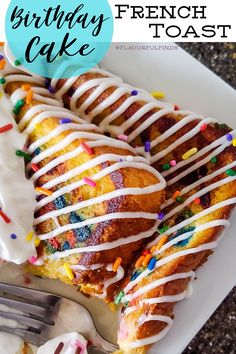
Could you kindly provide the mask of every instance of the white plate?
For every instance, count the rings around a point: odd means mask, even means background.
[[[236,127],[234,120],[236,109],[236,92],[216,76],[180,48],[172,51],[154,50],[143,51],[139,50],[116,50],[117,44],[113,44],[103,63],[104,67],[122,77],[131,84],[151,91],[156,90],[164,90],[167,100],[181,105],[185,109],[190,109],[204,114],[213,116],[223,122]],[[173,326],[168,335],[150,350],[150,354],[180,354],[194,336],[222,301],[235,284],[235,275],[236,259],[235,255],[236,241],[233,230],[236,226],[236,220],[232,220],[232,225],[214,255],[210,257],[209,262],[197,272],[198,279],[193,284],[193,293],[192,297],[176,305],[176,317]],[[80,302],[86,306],[92,313],[98,328],[107,339],[114,340],[116,336],[117,324],[117,315],[111,313],[108,307],[99,300],[89,299],[78,293],[75,288],[56,281],[32,277],[32,282],[30,286],[64,295]],[[0,268],[0,281],[7,281],[23,285],[23,272],[16,266],[4,263]],[[72,326],[68,330],[77,330]],[[143,46],[139,42],[138,47]]]
[[[236,91],[195,59],[180,48],[169,50],[158,50],[159,44],[149,43],[149,50],[142,50],[142,46],[148,46],[148,43],[114,43],[103,63],[103,67],[120,76],[129,83],[150,91],[158,90],[166,92],[166,100],[180,105],[183,109],[192,110],[199,113],[216,118],[232,127],[236,128],[235,114],[236,110]],[[150,354],[180,354],[223,300],[236,283],[235,271],[236,267],[236,259],[235,255],[236,243],[235,231],[236,227],[236,220],[231,217],[231,226],[218,248],[205,265],[197,271],[198,279],[193,282],[193,293],[191,298],[178,303],[175,308],[175,318],[173,326],[165,338],[158,343],[150,350]],[[117,49],[120,45],[127,50]],[[128,47],[137,47],[130,51]],[[166,43],[169,47],[174,44]]]

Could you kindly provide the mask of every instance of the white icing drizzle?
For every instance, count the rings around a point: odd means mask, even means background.
[[[49,212],[35,219],[34,226],[38,225],[44,221],[52,219],[56,227],[53,231],[38,236],[42,240],[49,239],[69,230],[76,229],[110,220],[130,218],[143,218],[151,220],[157,219],[155,214],[143,212],[118,212],[95,217],[76,223],[72,223],[61,226],[58,217],[65,214],[118,197],[128,195],[145,195],[159,191],[165,188],[166,183],[163,177],[149,165],[149,161],[142,157],[126,155],[136,151],[125,142],[115,140],[100,134],[100,129],[93,125],[84,121],[64,108],[45,88],[36,86],[44,85],[44,80],[30,76],[16,69],[12,69],[8,64],[2,73],[2,77],[6,80],[6,85],[10,82],[27,82],[32,83],[33,99],[40,103],[29,108],[20,121],[19,127],[26,135],[31,134],[37,124],[42,124],[45,119],[53,117],[57,119],[68,118],[72,121],[67,124],[56,125],[54,129],[44,136],[31,144],[28,148],[29,153],[33,153],[37,149],[46,146],[46,148],[34,157],[27,167],[29,172],[32,163],[37,164],[49,157],[49,162],[41,169],[34,173],[32,180],[36,183],[39,178],[60,164],[67,161],[83,152],[81,146],[52,159],[58,151],[59,153],[77,139],[84,139],[90,148],[102,146],[115,147],[123,150],[125,155],[115,154],[106,154],[95,157],[91,156],[90,160],[45,183],[41,188],[50,189],[55,187],[60,183],[67,183],[64,187],[60,188],[37,203],[36,211],[49,203],[53,202],[59,197],[85,184],[85,180],[73,181],[74,177],[104,163],[113,162],[110,166],[102,169],[97,173],[87,177],[94,181],[98,181],[116,171],[129,168],[149,172],[155,177],[157,183],[141,188],[136,187],[122,188],[113,191],[90,199],[79,202],[73,205]],[[66,257],[71,254],[90,252],[104,251],[146,238],[151,236],[156,229],[158,224],[157,220],[149,230],[125,238],[121,238],[115,241],[58,252],[45,258],[54,259]],[[113,283],[123,278],[124,274],[123,267],[119,266],[115,276],[104,281],[104,287],[102,296],[106,297],[106,289]],[[27,92],[20,87],[10,97],[14,106],[19,100],[25,99]],[[48,148],[47,143],[65,132],[69,133],[62,140]],[[80,265],[71,267],[74,271],[79,270]],[[108,265],[106,269],[110,271],[111,265]],[[42,264],[43,259],[39,259],[39,264]]]
[[[142,91],[136,96],[132,96],[125,99],[123,103],[110,114],[105,117],[99,124],[101,128],[115,136],[119,134],[126,134],[127,129],[132,127],[136,123],[146,114],[153,110],[158,110],[134,129],[128,137],[128,142],[132,142],[134,139],[155,122],[169,113],[176,113],[171,105],[164,105],[160,102],[154,101],[152,97]],[[70,100],[70,108],[79,114],[88,121],[92,122],[94,117],[100,114],[107,108],[112,105],[126,93],[130,94],[133,89],[129,85],[123,84],[121,79],[111,74],[99,69],[94,69],[90,72],[96,72],[106,77],[91,79],[81,84],[75,91]],[[152,149],[191,122],[201,119],[194,128],[154,155],[144,152],[144,146],[135,147],[136,152],[143,155],[153,163],[161,159],[184,143],[192,138],[199,133],[202,124],[208,124],[215,123],[214,119],[204,117],[188,111],[178,111],[183,118],[161,135],[150,142],[151,148]],[[185,169],[175,177],[167,181],[167,186],[171,186],[187,175],[205,164],[225,150],[232,143],[223,136],[212,143],[201,149],[194,155],[185,160],[180,161],[174,166],[161,174],[165,177],[181,168],[185,167]],[[229,176],[209,185],[186,199],[183,203],[174,208],[165,215],[163,221],[167,220],[193,202],[196,198],[200,197],[206,193],[214,190],[235,180],[235,176]],[[161,249],[153,253],[153,256],[159,254],[180,242],[189,238],[193,233],[202,231],[212,227],[223,226],[228,226],[229,222],[225,220],[215,220],[210,222],[197,226],[194,231],[187,232],[169,241],[161,247]],[[123,303],[131,300],[140,295],[144,294],[149,290],[158,286],[159,281],[165,283],[171,279],[166,277],[156,282],[151,283],[131,294],[127,294],[134,286],[152,272],[147,269],[140,274],[137,278],[129,283],[124,290],[126,295],[121,299]],[[194,221],[228,205],[236,204],[236,197],[220,202],[169,229],[165,234],[169,235],[190,224]],[[153,271],[159,267],[180,257],[186,255],[212,249],[216,247],[219,240],[211,242],[195,247],[176,252],[158,261]],[[204,183],[206,183],[236,166],[236,162],[235,161],[217,170],[186,187],[180,191],[180,195],[182,196]],[[158,335],[133,342],[129,346],[133,348],[149,344],[161,339],[166,333],[172,323],[171,319],[168,317],[163,320],[168,324]],[[134,102],[144,101],[143,106],[121,125],[117,127],[112,124],[116,118],[123,114]],[[187,295],[186,291],[180,294],[153,299],[142,299],[139,305],[166,302],[173,302],[181,300]],[[86,111],[106,89],[113,87],[115,89],[113,93],[107,97],[94,109],[87,115]],[[76,78],[66,81],[56,95],[59,100],[63,100],[63,96],[72,86],[76,82]],[[77,104],[77,100],[92,87],[94,90],[79,108]],[[146,316],[145,321],[154,320],[161,321],[159,316]],[[162,205],[162,209],[164,209],[175,201],[171,198]],[[157,243],[162,236],[160,235],[152,242],[147,247],[151,247]],[[137,308],[134,306],[125,310],[126,316]],[[52,85],[55,89],[59,80],[52,80]],[[236,137],[236,131],[231,131],[232,136]],[[194,161],[205,156],[197,162]],[[189,274],[183,273],[185,277]]]

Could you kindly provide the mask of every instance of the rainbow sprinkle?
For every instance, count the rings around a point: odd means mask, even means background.
[[[122,298],[123,298],[125,294],[123,290],[117,295],[117,297],[115,299],[115,303],[116,305],[120,303]]]
[[[146,153],[150,152],[151,148],[151,144],[150,141],[146,141],[144,145],[145,147],[145,151]]]
[[[228,169],[226,172],[227,175],[230,176],[236,176],[236,171],[232,169]]]
[[[38,259],[34,256],[30,256],[32,257],[28,258],[28,262],[32,264],[35,264],[37,260]]]
[[[33,231],[32,231],[28,233],[26,237],[26,241],[30,242],[31,240],[32,242],[33,235]]]
[[[25,152],[20,150],[16,150],[16,156],[20,157],[24,157],[26,161],[31,161],[32,159],[31,155]]]
[[[128,136],[124,134],[121,134],[117,136],[117,139],[123,141],[127,142],[128,140]]]
[[[180,109],[180,106],[176,104],[174,106],[174,110],[177,111],[181,110]]]
[[[49,85],[48,89],[49,93],[53,94],[54,92],[55,94],[55,89],[53,87]]]
[[[11,235],[11,239],[15,240],[17,237],[17,235],[13,233]]]
[[[212,157],[211,160],[212,163],[216,163],[217,162],[217,158],[216,157]]]
[[[165,215],[163,212],[161,212],[157,214],[157,220],[163,220],[163,219]]]
[[[0,209],[0,215],[7,224],[9,224],[11,221],[11,219],[3,212],[1,208]]]
[[[179,191],[175,191],[172,196],[172,199],[176,200],[177,197],[180,196],[181,192]]]
[[[155,247],[155,250],[160,250],[163,245],[165,244],[168,239],[168,236],[167,235],[163,235]]]
[[[40,243],[40,240],[37,236],[34,240],[34,243],[35,247],[38,247]]]
[[[3,70],[5,68],[6,64],[6,60],[5,59],[1,59],[0,62],[0,70]]]
[[[161,91],[154,91],[152,92],[151,93],[151,94],[154,98],[159,99],[163,99],[165,97],[165,93]]]
[[[82,148],[87,154],[92,155],[93,155],[93,150],[84,142],[83,142],[80,144]]]
[[[197,153],[198,149],[195,147],[189,150],[185,153],[182,155],[182,159],[185,160],[186,160],[192,156]]]
[[[73,121],[69,118],[63,118],[61,119],[60,120],[60,124],[67,124],[72,122]]]
[[[28,91],[31,90],[31,85],[27,84],[23,84],[21,87],[24,91]]]
[[[148,268],[148,270],[152,271],[155,267],[157,260],[155,257],[152,257],[150,260],[150,261],[147,268]]]
[[[171,168],[172,167],[176,166],[177,163],[176,160],[171,160],[169,164],[170,164]]]
[[[142,263],[142,267],[143,265],[144,267],[148,265],[149,262],[152,257],[150,253],[146,255]]]
[[[16,104],[13,110],[13,113],[17,115],[18,113],[19,115],[20,110],[24,105],[25,104],[25,100],[24,99],[20,99]]]
[[[85,177],[84,176],[83,181],[84,183],[92,187],[96,187],[96,181],[95,183],[92,179]]]
[[[64,346],[64,343],[62,342],[60,342],[57,347],[54,353],[55,354],[60,354]]]
[[[6,80],[4,78],[0,78],[0,84],[2,84],[2,85],[6,83]]]
[[[112,270],[114,271],[112,272],[117,272],[117,271],[119,267],[122,262],[122,258],[120,257],[118,257],[114,263],[113,266]]]
[[[200,198],[195,198],[194,203],[198,205],[200,205],[201,201]]]
[[[204,123],[200,126],[200,131],[202,132],[206,130],[207,129],[207,125],[208,124]]]
[[[236,146],[236,138],[234,138],[232,142],[232,144],[235,148]]]
[[[232,135],[228,133],[227,135],[226,133],[226,137],[227,141],[232,141],[233,140],[233,136]]]
[[[26,103],[27,105],[31,104],[33,97],[33,91],[34,90],[30,89],[27,94],[26,99]]]
[[[63,266],[67,275],[70,280],[73,280],[74,279],[74,275],[72,270],[68,264],[66,262]]]
[[[39,169],[40,169],[38,165],[34,163],[31,164],[31,169],[35,172],[39,171]]]
[[[20,66],[22,64],[20,60],[18,58],[16,61],[15,59],[14,65],[16,66]]]
[[[6,132],[12,129],[13,129],[13,124],[8,124],[0,128],[0,133]]]
[[[139,90],[132,90],[131,93],[132,96],[137,96],[139,92],[137,91]]]
[[[170,169],[171,168],[170,164],[164,164],[162,167],[163,170],[166,171]]]
[[[143,260],[144,260],[145,256],[141,255],[143,256],[140,256],[137,260],[135,264],[135,268],[139,268],[142,264]]]
[[[50,196],[54,193],[53,192],[47,189],[39,187],[37,187],[35,188],[36,192],[41,193],[45,195]]]
[[[169,226],[165,225],[167,226],[164,226],[160,229],[156,230],[160,233],[158,234],[163,234],[165,232],[169,229]]]

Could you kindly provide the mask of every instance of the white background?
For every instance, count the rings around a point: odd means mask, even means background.
[[[117,10],[114,5],[117,4],[126,4],[138,6],[142,6],[147,5],[152,6],[175,6],[191,6],[189,5],[207,6],[206,15],[207,13],[207,19],[199,19],[195,20],[191,19],[168,19],[164,20],[160,19],[153,20],[141,19],[130,19],[131,12],[124,14],[124,18],[121,20],[115,19],[115,28],[113,40],[115,42],[142,42],[183,41],[192,42],[197,41],[206,42],[229,41],[233,42],[236,41],[236,23],[235,19],[236,7],[236,0],[230,0],[223,1],[215,0],[144,0],[109,0],[114,16],[117,15]],[[166,27],[173,25],[178,25],[184,33],[189,25],[193,25],[196,30],[201,36],[201,28],[205,25],[231,25],[231,30],[227,30],[228,38],[221,38],[220,36],[222,32],[217,32],[218,35],[213,38],[207,38],[203,37],[194,39],[192,35],[188,38],[174,38],[172,39],[165,35],[165,31],[162,30],[160,33],[162,37],[158,39],[153,37],[154,32],[154,28],[149,29],[149,22],[154,23],[164,23]],[[0,40],[5,41],[5,35],[4,26],[5,20],[5,14],[10,0],[0,0]]]

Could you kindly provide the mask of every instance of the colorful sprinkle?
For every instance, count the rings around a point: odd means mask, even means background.
[[[39,187],[36,187],[35,190],[37,192],[45,195],[50,196],[54,193],[53,192],[47,189]]]
[[[33,235],[33,231],[32,231],[28,233],[26,237],[26,241],[30,242],[31,240],[32,242]]]
[[[5,68],[6,64],[6,60],[5,59],[1,59],[0,62],[0,70],[3,70]]]
[[[236,171],[232,169],[228,169],[226,172],[227,175],[230,176],[236,176]]]
[[[16,67],[17,66],[18,66],[22,64],[20,60],[18,58],[17,61],[16,59],[14,63]]]
[[[138,268],[142,265],[143,259],[144,261],[145,255],[144,257],[143,255],[139,257],[135,264],[135,268],[137,269]]]
[[[31,155],[25,152],[20,150],[16,150],[16,156],[20,157],[24,157],[26,161],[31,161],[32,159]]]
[[[84,176],[83,181],[84,183],[92,187],[96,187],[96,182],[95,182],[89,178],[85,177]]]
[[[115,303],[116,305],[120,303],[122,298],[123,298],[125,294],[123,290],[117,295],[117,297],[115,299]]]
[[[64,346],[64,343],[62,342],[60,342],[57,347],[54,353],[52,354],[60,354]]]
[[[140,272],[139,271],[135,271],[132,275],[130,279],[132,281],[134,281],[140,274]]]
[[[4,59],[4,56],[2,55],[0,55],[0,61]]]
[[[232,135],[228,133],[227,135],[226,133],[226,137],[227,141],[232,141],[233,140],[233,136]]]
[[[185,202],[184,201],[183,197],[179,196],[178,195],[175,199],[177,202],[181,203]]]
[[[74,279],[74,275],[72,270],[68,264],[66,262],[63,266],[66,272],[66,273],[70,280],[73,280]]]
[[[154,256],[153,258],[151,258],[149,263],[148,266],[148,270],[152,271],[155,267],[157,260]]]
[[[11,235],[11,239],[15,240],[17,237],[17,235],[13,233]]]
[[[62,118],[64,119],[60,119],[60,124],[67,124],[72,122],[73,121],[69,118]]]
[[[35,256],[32,256],[28,259],[29,263],[34,264],[36,263],[37,259]]]
[[[172,196],[172,199],[176,200],[177,197],[180,196],[181,192],[179,191],[175,191]]]
[[[3,94],[4,93],[0,92],[0,100],[2,98]]]
[[[151,93],[151,94],[154,98],[159,99],[163,99],[165,97],[165,93],[161,91],[154,91],[152,92]]]
[[[0,78],[0,84],[5,84],[6,82],[7,81],[3,78]]]
[[[170,163],[171,168],[172,167],[176,166],[177,163],[176,160],[171,160]]]
[[[34,243],[35,247],[38,247],[40,243],[40,240],[37,236],[34,240]]]
[[[139,92],[137,91],[139,90],[135,90],[131,91],[131,93],[132,96],[137,96]]]
[[[146,255],[142,263],[142,267],[143,265],[144,267],[148,265],[149,262],[152,257],[150,253]]]
[[[195,198],[194,203],[198,205],[200,205],[201,201],[200,198]]]
[[[92,155],[93,155],[93,150],[84,142],[83,142],[80,144],[82,148],[87,154]]]
[[[5,45],[5,42],[0,42],[0,45],[1,47]]]
[[[48,89],[49,93],[53,94],[54,92],[55,94],[55,89],[53,87],[49,85]]]
[[[212,163],[216,163],[217,162],[217,158],[216,157],[212,157],[211,160]]]
[[[157,249],[155,250],[160,250],[163,245],[165,244],[168,239],[168,236],[167,235],[163,235],[157,244],[155,248]]]
[[[27,84],[23,84],[21,87],[24,91],[28,91],[31,90],[31,85]]]
[[[181,110],[180,109],[180,106],[176,104],[174,106],[174,110],[177,111]]]
[[[33,97],[33,90],[29,90],[26,97],[26,103],[27,105],[31,104]]]
[[[236,146],[236,138],[234,138],[232,142],[232,144],[235,148]]]
[[[161,212],[157,214],[157,220],[163,220],[163,219],[165,215],[163,212]]]
[[[40,169],[38,165],[34,163],[31,164],[31,169],[35,172],[39,171],[39,169]]]
[[[185,153],[182,155],[182,159],[185,160],[186,160],[192,156],[197,153],[198,149],[195,147],[189,150]]]
[[[169,229],[169,226],[163,226],[162,228],[157,230],[159,233],[159,234],[163,234],[165,232]]]
[[[207,129],[207,125],[208,124],[204,123],[200,126],[200,131],[202,132],[206,130]]]
[[[147,256],[145,255],[150,254],[150,251],[148,250],[144,250],[142,253],[143,256]]]
[[[126,141],[124,142],[128,141],[128,136],[124,134],[121,134],[117,136],[117,139],[122,141]]]
[[[21,107],[23,107],[25,103],[25,100],[24,99],[20,99],[16,104],[14,108],[13,113],[17,114],[15,115],[19,114]]]
[[[3,212],[1,208],[0,209],[0,215],[7,224],[9,224],[11,221],[9,217]]]
[[[164,164],[162,167],[163,170],[166,171],[170,169],[171,168],[170,164]]]
[[[144,145],[145,147],[145,151],[146,153],[150,152],[151,148],[151,144],[150,141],[146,141]]]
[[[117,271],[119,267],[122,262],[122,258],[120,257],[118,257],[114,263],[113,266],[112,270],[114,271],[112,272],[117,272]]]
[[[8,124],[0,128],[0,133],[6,132],[12,129],[13,129],[13,124]]]

